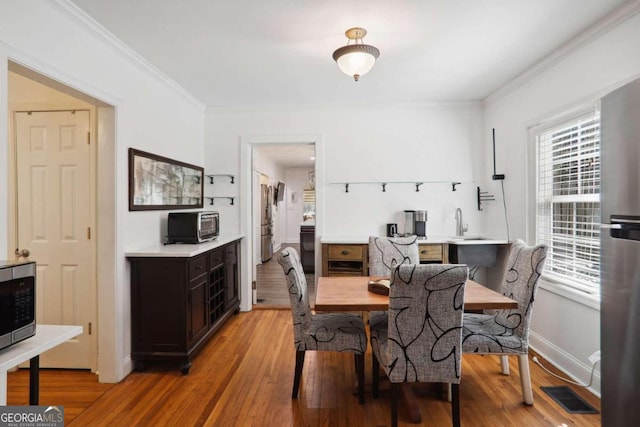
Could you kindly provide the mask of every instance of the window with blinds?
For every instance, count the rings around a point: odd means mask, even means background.
[[[537,240],[548,245],[548,255],[545,264],[543,276],[551,280],[595,296],[599,296],[600,239],[600,121],[599,114],[595,112],[558,125],[536,134],[537,154],[537,214],[536,218]]]

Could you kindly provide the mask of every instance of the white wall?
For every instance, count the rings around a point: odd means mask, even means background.
[[[207,169],[233,169],[237,175],[240,165],[238,143],[242,135],[292,135],[313,133],[322,135],[324,149],[315,153],[324,163],[324,182],[317,182],[316,186],[324,186],[324,217],[317,220],[324,222],[325,236],[365,236],[385,233],[385,224],[389,222],[402,222],[403,209],[428,209],[427,235],[453,235],[455,231],[454,209],[461,207],[469,224],[469,233],[479,233],[483,213],[477,212],[475,180],[481,177],[483,164],[482,110],[479,104],[454,105],[393,105],[381,107],[274,107],[267,109],[209,109],[205,120],[206,140],[205,154]],[[349,193],[344,193],[344,186],[333,182],[374,181],[378,182],[405,181],[409,184],[389,184],[384,194],[378,184],[351,185]],[[445,182],[440,184],[424,184],[417,193],[413,183],[429,180]],[[236,230],[240,230],[239,216],[226,218],[227,222],[235,221]],[[456,192],[451,191],[450,181],[462,181]]]
[[[506,174],[505,185],[511,237],[527,238],[531,244],[534,238],[528,230],[530,215],[534,208],[526,203],[531,193],[528,187],[527,129],[544,120],[584,105],[588,105],[613,88],[640,76],[640,56],[637,51],[640,38],[640,15],[635,15],[625,22],[614,24],[609,31],[599,34],[568,51],[557,60],[544,67],[537,68],[529,80],[517,88],[489,97],[485,106],[485,149],[488,170],[492,168],[490,152],[491,148],[490,129],[496,128],[498,172]],[[575,302],[544,287],[539,290],[533,316],[531,344],[558,366],[582,380],[587,379],[591,365],[587,358],[600,346],[599,309]],[[486,220],[487,232],[496,234],[504,231],[505,226],[500,195],[499,202],[488,205]],[[499,194],[499,183],[487,182],[486,187]],[[599,380],[593,389],[599,394]]]
[[[128,250],[160,243],[166,211],[128,212],[127,195],[127,148],[133,147],[183,161],[203,165],[203,105],[149,67],[143,65],[134,53],[123,53],[117,41],[109,41],[100,35],[102,30],[86,18],[69,2],[23,1],[19,2],[3,2],[0,24],[0,117],[6,117],[7,102],[7,60],[12,60],[116,107],[115,168],[110,175],[115,183],[116,217],[111,231],[115,234],[114,260],[115,280],[105,285],[108,289],[99,290],[100,300],[100,359],[99,364],[100,380],[109,382],[121,380],[131,370],[130,351],[130,300],[129,269],[124,254]],[[7,122],[0,120],[0,170],[6,171],[8,159]],[[7,212],[10,207],[1,207],[0,212],[0,255],[7,256]],[[7,178],[3,172],[0,177],[0,198],[7,200]],[[113,344],[104,347],[102,337]]]

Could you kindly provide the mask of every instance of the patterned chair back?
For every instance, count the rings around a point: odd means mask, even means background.
[[[289,247],[280,251],[278,258],[278,262],[282,266],[285,273],[292,313],[294,330],[294,339],[297,348],[299,342],[304,342],[305,338],[304,331],[308,330],[311,319],[311,313],[306,279],[298,253],[294,248]]]
[[[387,360],[394,361],[392,366],[387,367],[387,374],[391,382],[445,382],[459,384],[461,374],[461,345],[464,290],[469,268],[465,265],[434,265],[400,265],[394,271],[391,284],[388,317],[388,333]]]
[[[525,342],[528,342],[531,313],[539,279],[545,262],[547,250],[547,245],[527,246],[523,240],[518,240],[512,244],[501,292],[505,296],[518,301],[518,309],[512,309],[498,310],[495,315],[495,322],[510,331]]]
[[[417,236],[400,237],[392,238],[369,236],[369,276],[377,276],[390,277],[392,269],[399,265],[408,264],[419,264],[419,250],[417,242]]]

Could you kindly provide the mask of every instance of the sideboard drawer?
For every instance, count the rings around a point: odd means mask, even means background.
[[[443,249],[442,244],[419,244],[419,256],[420,262],[429,262],[433,261],[442,262],[443,260]]]
[[[201,256],[195,259],[188,262],[189,270],[189,280],[193,280],[198,277],[206,273],[207,269],[207,256]]]
[[[363,260],[363,245],[343,245],[339,244],[337,245],[331,244],[333,245],[329,245],[328,252],[329,259],[342,260]]]
[[[368,270],[368,245],[364,244],[322,244],[322,276],[343,276],[366,275]]]

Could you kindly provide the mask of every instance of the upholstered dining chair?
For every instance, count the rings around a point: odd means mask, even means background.
[[[407,264],[419,264],[419,249],[416,235],[405,237],[385,237],[369,236],[369,276],[377,276],[390,277],[392,269],[398,265]]]
[[[398,265],[413,264],[419,264],[419,248],[416,235],[402,237],[386,237],[370,236],[368,249],[369,255],[369,276],[390,277],[393,269]],[[387,322],[387,311],[373,311],[363,315],[368,319],[370,325],[374,325]]]
[[[294,248],[285,248],[278,254],[278,262],[283,268],[286,279],[292,311],[294,338],[294,344],[296,351],[296,358],[292,398],[297,399],[306,351],[329,351],[353,353],[355,358],[355,365],[358,378],[358,386],[359,402],[364,404],[364,357],[367,347],[367,336],[362,318],[356,314],[344,313],[334,313],[312,314],[310,306],[306,280],[298,253]]]
[[[533,405],[533,396],[530,377],[528,355],[530,322],[533,305],[538,283],[546,257],[547,245],[527,246],[523,240],[516,240],[511,247],[501,290],[502,294],[518,302],[518,308],[499,310],[492,314],[479,314],[465,313],[464,320],[462,348],[464,353],[496,354],[501,356],[502,373],[509,375],[508,360],[508,355],[517,355],[519,367],[523,399],[526,404]]]
[[[378,397],[380,365],[390,380],[392,401],[391,418],[392,426],[397,426],[397,403],[400,383],[429,382],[448,383],[452,385],[452,426],[460,426],[459,405],[459,385],[461,377],[461,350],[463,303],[465,283],[468,277],[468,267],[464,265],[433,264],[429,265],[415,265],[400,265],[393,270],[390,287],[388,318],[387,322],[371,326],[370,337],[373,354],[373,396]]]

